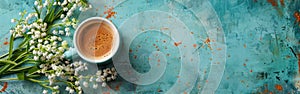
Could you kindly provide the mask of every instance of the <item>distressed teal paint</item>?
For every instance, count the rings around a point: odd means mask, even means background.
[[[284,0],[286,5],[282,6],[278,0],[278,7],[273,6],[265,0],[239,0],[209,0],[219,17],[225,36],[227,49],[226,58],[226,67],[220,84],[218,88],[215,92],[217,94],[239,94],[260,93],[266,91],[276,93],[297,93],[297,89],[294,85],[297,80],[298,70],[297,57],[291,52],[292,48],[298,55],[300,30],[298,23],[295,23],[294,12],[300,9],[298,0]],[[128,18],[137,13],[149,10],[157,10],[167,12],[172,16],[181,21],[186,25],[191,32],[196,44],[199,49],[194,51],[200,55],[200,68],[202,79],[198,78],[196,83],[189,83],[194,87],[191,93],[193,94],[201,91],[206,82],[209,72],[210,66],[211,50],[205,42],[208,37],[207,32],[201,22],[189,8],[196,5],[192,3],[185,4],[194,0],[126,0],[121,3],[116,0],[113,2],[106,0],[99,1],[95,0],[89,0],[93,2],[106,2],[100,6],[94,6],[94,8],[99,8],[98,11],[94,10],[80,15],[89,15],[78,18],[82,20],[89,16],[101,16],[106,17],[103,13],[106,9],[104,5],[114,6],[114,11],[118,13],[110,19],[119,27]],[[170,36],[162,34],[155,30],[144,31],[136,26],[142,32],[146,32],[135,37],[134,41],[129,45],[133,52],[129,54],[131,62],[136,70],[141,73],[146,73],[150,67],[146,62],[148,62],[148,53],[158,49],[162,52],[170,54],[167,58],[168,63],[166,72],[158,81],[150,85],[135,85],[126,81],[120,77],[114,82],[109,83],[113,91],[120,93],[164,93],[177,82],[182,62],[180,60],[179,49],[174,44],[175,40],[170,40]],[[0,53],[7,51],[8,46],[3,44],[9,36],[9,29],[15,25],[9,22],[11,18],[18,18],[18,12],[24,10],[33,11],[33,0],[4,0],[0,5],[0,33],[3,37],[0,38]],[[11,94],[40,94],[42,88],[38,85],[23,81],[10,81],[6,93]],[[275,84],[279,84],[283,87],[283,91],[279,91],[275,89]],[[111,63],[106,66],[112,66]],[[182,86],[184,89],[186,86]],[[166,43],[163,42],[165,39]]]

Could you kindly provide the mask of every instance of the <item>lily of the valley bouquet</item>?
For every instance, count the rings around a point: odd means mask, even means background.
[[[50,90],[53,94],[61,92],[59,90],[65,90],[71,93],[76,93],[80,94],[83,93],[82,89],[79,82],[80,79],[87,78],[91,80],[89,81],[101,82],[103,87],[107,86],[105,82],[116,79],[116,72],[114,68],[109,68],[102,70],[98,71],[96,75],[88,76],[83,76],[79,74],[80,71],[84,71],[88,69],[87,64],[80,61],[69,61],[63,57],[64,52],[69,49],[68,42],[62,38],[65,37],[69,37],[71,34],[70,30],[74,30],[77,26],[78,20],[73,17],[73,12],[78,10],[81,11],[85,11],[93,7],[85,0],[36,0],[34,3],[34,8],[35,12],[29,13],[25,11],[19,13],[21,19],[14,19],[10,20],[17,25],[10,30],[11,35],[9,45],[9,49],[7,53],[0,56],[0,82],[11,80],[26,80],[31,82],[36,83],[45,88],[43,92],[45,94]],[[17,47],[14,47],[14,40],[19,38],[23,40]],[[16,75],[16,78],[7,78],[6,75]],[[96,89],[98,87],[97,83],[91,86]],[[83,86],[89,86],[87,82],[83,82]],[[67,87],[60,87],[59,84],[63,84]]]

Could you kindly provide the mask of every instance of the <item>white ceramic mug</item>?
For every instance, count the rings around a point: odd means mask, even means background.
[[[101,63],[106,61],[113,57],[116,53],[119,47],[120,43],[120,38],[119,33],[117,29],[113,23],[107,19],[100,17],[92,17],[85,20],[79,25],[74,34],[73,42],[74,44],[75,49],[74,49],[79,56],[85,60],[92,63]],[[113,40],[112,47],[108,55],[104,57],[95,59],[96,58],[89,58],[88,56],[84,55],[78,47],[79,45],[78,41],[81,40],[80,37],[82,34],[82,33],[86,32],[83,30],[88,27],[86,26],[92,23],[92,22],[94,23],[95,21],[99,22],[100,25],[103,22],[107,23],[111,28],[113,32],[112,31],[113,36]]]

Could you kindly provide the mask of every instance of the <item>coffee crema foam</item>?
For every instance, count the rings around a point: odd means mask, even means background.
[[[104,22],[95,21],[86,25],[79,30],[83,30],[82,31],[78,39],[80,39],[78,44],[78,50],[88,58],[97,59],[102,58],[107,56],[111,53],[113,46],[114,37],[113,36],[113,30],[111,26],[108,23]]]

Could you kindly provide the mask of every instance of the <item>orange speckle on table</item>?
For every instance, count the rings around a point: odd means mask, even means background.
[[[277,84],[276,83],[275,87],[278,91],[282,91],[283,89],[283,87],[281,85]]]
[[[115,14],[118,14],[112,10],[115,8],[113,7],[109,8],[103,13],[108,15],[105,17],[108,19],[112,17],[115,17]]]
[[[110,94],[110,92],[104,92],[101,94]]]
[[[10,43],[6,41],[2,44],[7,45]]]
[[[187,94],[186,90],[185,92],[184,90],[184,94]]]
[[[251,72],[253,72],[252,68],[250,71]]]
[[[285,6],[284,1],[285,0],[280,0],[280,4],[283,6]]]
[[[131,54],[133,52],[131,48],[129,51]]]
[[[242,64],[245,66],[246,66],[246,63]]]
[[[170,54],[165,54],[168,56],[170,56]]]
[[[296,22],[299,23],[300,21],[300,13],[299,12],[295,12],[294,15],[295,19],[296,17]]]
[[[193,44],[193,47],[196,48],[197,48],[197,44]]]
[[[134,55],[134,59],[137,59],[137,57],[138,56]]]
[[[203,42],[211,49],[212,49],[210,44],[211,40],[208,38]]]
[[[181,45],[183,43],[180,41],[178,42],[174,42],[174,45],[177,46]]]
[[[219,49],[219,51],[223,49],[221,48],[217,48],[218,51]]]
[[[116,91],[119,91],[120,89],[120,85],[118,85],[115,87]]]
[[[158,59],[157,62],[160,62],[160,59]]]
[[[298,62],[298,70],[300,74],[300,54],[297,54]]]
[[[245,48],[248,46],[245,44],[242,46]]]
[[[5,92],[6,88],[7,90],[8,84],[7,82],[4,82],[4,84],[1,90],[0,89],[0,93],[3,92]]]
[[[162,90],[160,89],[158,89],[157,92],[162,92]]]
[[[278,6],[278,5],[277,1],[273,0],[267,0],[268,2],[272,4],[272,6]]]
[[[169,28],[167,27],[162,27],[161,30],[169,30]]]

